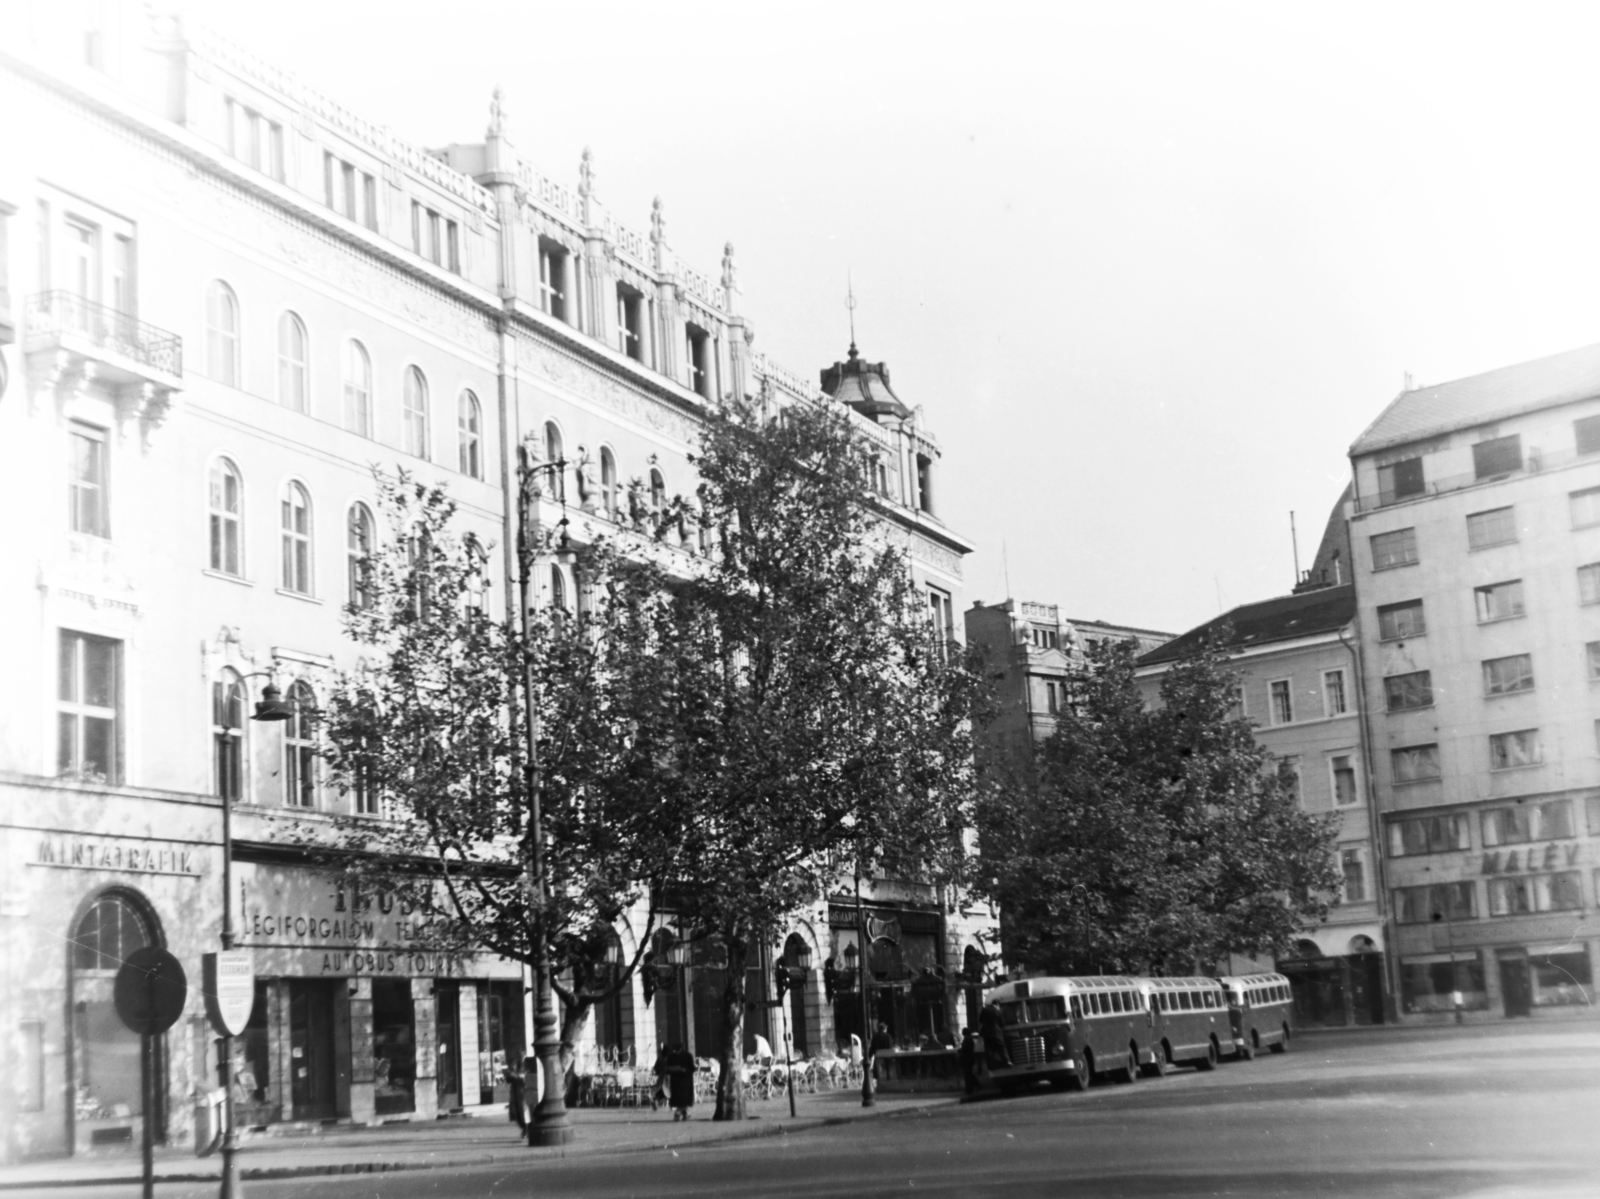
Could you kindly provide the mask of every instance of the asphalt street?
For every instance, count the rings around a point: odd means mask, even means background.
[[[1600,1195],[1600,1025],[1511,1025],[1458,1029],[1314,1035],[1298,1039],[1290,1053],[1226,1064],[1210,1075],[1179,1069],[1164,1079],[1095,1086],[1087,1095],[1046,1091],[751,1140],[533,1163],[248,1183],[248,1199],[431,1199],[448,1196],[864,1196],[922,1194],[945,1196],[1361,1196],[1573,1199]],[[32,1191],[60,1199],[137,1195],[137,1187]],[[160,1199],[210,1199],[215,1185],[170,1184],[157,1189]]]

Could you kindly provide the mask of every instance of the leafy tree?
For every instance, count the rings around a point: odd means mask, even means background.
[[[1221,640],[1212,639],[1172,666],[1162,681],[1160,706],[1147,709],[1134,682],[1131,646],[1100,647],[1071,679],[1071,699],[1052,735],[1032,752],[1014,746],[990,759],[979,818],[982,887],[1000,906],[1007,961],[1056,973],[1198,971],[1230,954],[1282,953],[1301,930],[1323,919],[1336,899],[1340,879],[1333,859],[1336,819],[1305,814],[1268,752],[1256,743],[1250,722],[1233,712],[1238,676],[1228,668]]]
[[[657,566],[624,557],[605,543],[587,549],[579,563],[585,600],[576,612],[548,606],[531,614],[525,626],[499,616],[487,545],[454,531],[456,507],[446,493],[403,476],[377,479],[389,534],[365,558],[359,602],[346,608],[346,631],[367,653],[360,667],[341,676],[321,716],[325,761],[333,783],[352,798],[355,813],[337,818],[331,843],[325,828],[303,827],[295,834],[351,887],[390,891],[429,917],[421,926],[427,948],[459,954],[487,952],[536,966],[540,930],[549,938],[565,1067],[590,1007],[624,988],[644,948],[617,966],[613,928],[681,850],[674,777],[661,760],[672,662],[657,651],[671,614],[671,594]],[[534,785],[540,788],[549,901],[541,905],[530,882],[532,835],[529,816]],[[522,716],[531,695],[537,732],[538,771],[531,770]]]
[[[955,650],[936,635],[906,557],[867,491],[868,452],[844,412],[832,406],[794,405],[773,420],[759,403],[731,402],[707,420],[696,459],[701,507],[716,534],[708,569],[679,588],[676,761],[690,818],[671,883],[676,911],[692,935],[718,939],[726,952],[720,1082],[714,1119],[741,1119],[744,1106],[740,1075],[747,971],[790,914],[819,897],[848,862],[860,869],[940,880],[956,876],[962,855],[961,830],[969,825],[973,769],[968,717],[980,681]]]

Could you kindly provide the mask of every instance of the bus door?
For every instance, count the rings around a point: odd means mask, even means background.
[[[1228,988],[1225,993],[1228,999],[1230,1028],[1234,1039],[1239,1042],[1245,1041],[1247,1035],[1245,1023],[1246,1017],[1246,992],[1242,989]]]

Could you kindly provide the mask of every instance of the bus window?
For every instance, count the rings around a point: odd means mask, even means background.
[[[1192,1010],[1193,1005],[1190,992],[1177,992],[1180,1003],[1181,1010]]]
[[[1029,1019],[1033,1022],[1058,1021],[1066,1018],[1065,1001],[1061,996],[1053,996],[1029,1001]]]
[[[1070,1003],[1072,1018],[1076,1021],[1083,1016],[1082,997],[1077,995],[1071,997]]]
[[[998,1005],[1000,1011],[1002,1023],[1009,1026],[1020,1023],[1023,1019],[1023,1004],[1019,1002],[1011,1002]]]
[[[1105,994],[1104,998],[1109,1001],[1109,1011],[1113,1014],[1120,1013],[1122,1009],[1120,993],[1112,991]]]

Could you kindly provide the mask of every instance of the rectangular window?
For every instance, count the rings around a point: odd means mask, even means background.
[[[69,430],[69,501],[70,523],[73,532],[104,538],[109,538],[108,446],[105,431],[88,426],[74,423]]]
[[[1522,468],[1522,453],[1519,434],[1479,442],[1473,446],[1475,477],[1479,480],[1515,472]]]
[[[539,287],[542,310],[559,320],[566,320],[567,274],[568,253],[559,244],[542,237],[539,242]]]
[[[440,264],[442,256],[441,252],[443,239],[441,234],[442,222],[440,215],[429,209],[426,214],[427,222],[427,258],[436,265]]]
[[[1460,994],[1463,1010],[1488,1010],[1483,961],[1479,952],[1458,950],[1453,953],[1404,958],[1400,962],[1401,1007],[1406,1014],[1447,1013],[1454,1009],[1456,995]]]
[[[1298,802],[1303,802],[1301,783],[1299,756],[1295,755],[1290,755],[1279,759],[1277,767],[1279,777],[1292,797]]]
[[[61,629],[58,660],[58,688],[57,769],[62,774],[111,783],[120,783],[121,642]]]
[[[1532,1005],[1536,1007],[1569,1005],[1589,1007],[1593,1004],[1591,969],[1588,950],[1580,942],[1575,945],[1568,944],[1550,952],[1528,951],[1533,985]]]
[[[628,357],[640,362],[644,362],[643,321],[643,296],[638,290],[619,283],[616,290],[617,302],[617,329],[619,340],[619,349]]]
[[[359,194],[357,186],[357,172],[354,166],[348,163],[341,163],[343,194],[343,211],[345,216],[352,221],[356,220],[358,216],[358,210]]]
[[[1573,528],[1577,528],[1600,524],[1600,488],[1591,488],[1575,492],[1569,493],[1569,503]]]
[[[1347,903],[1363,902],[1367,899],[1365,869],[1362,851],[1357,848],[1343,850],[1340,856],[1344,887],[1344,898]]]
[[[1440,816],[1420,817],[1394,821],[1389,826],[1389,849],[1391,856],[1398,857],[1466,850],[1470,848],[1469,820],[1465,814],[1449,814]]]
[[[1357,774],[1355,764],[1356,760],[1353,754],[1336,754],[1329,757],[1334,802],[1336,807],[1347,807],[1357,805],[1360,801]]]
[[[1582,905],[1580,873],[1575,871],[1549,875],[1500,876],[1490,879],[1488,885],[1489,915],[1494,916],[1520,915],[1541,912],[1581,909]]]
[[[281,124],[276,122],[268,122],[265,152],[265,172],[276,181],[282,182],[285,178],[283,128]]]
[[[1331,717],[1344,714],[1347,710],[1347,701],[1344,672],[1340,670],[1330,670],[1323,673],[1323,686],[1325,715]]]
[[[446,220],[445,225],[446,242],[445,249],[445,265],[450,272],[459,274],[461,270],[460,256],[459,229],[457,222],[453,220]]]
[[[1600,603],[1600,563],[1582,565],[1577,570],[1581,604]]]
[[[1270,707],[1273,725],[1290,724],[1293,720],[1292,698],[1289,680],[1276,680],[1269,684]]]
[[[1398,784],[1438,779],[1440,775],[1440,761],[1437,743],[1393,749],[1391,753],[1391,763],[1394,782]]]
[[[324,152],[324,193],[325,205],[331,209],[337,210],[338,206],[336,191],[339,176],[336,165],[337,161],[331,153]]]
[[[1432,706],[1431,671],[1419,671],[1400,675],[1389,676],[1384,679],[1387,709],[1391,712],[1415,709]]]
[[[1059,713],[1059,687],[1055,681],[1047,681],[1046,685],[1047,703],[1047,712],[1053,715]]]
[[[1536,765],[1542,762],[1542,747],[1536,728],[1491,735],[1489,739],[1490,747],[1491,769],[1508,769]]]
[[[1600,415],[1574,420],[1574,428],[1577,454],[1584,455],[1600,452]]]
[[[1370,538],[1373,570],[1382,570],[1417,563],[1418,555],[1414,528],[1406,528],[1387,533],[1378,534]]]
[[[1588,677],[1592,680],[1600,680],[1600,642],[1588,642],[1586,648]]]
[[[362,177],[363,189],[363,225],[370,230],[375,231],[379,230],[377,180],[373,175],[364,173]]]
[[[413,252],[420,256],[423,256],[423,243],[424,233],[423,210],[419,202],[413,201],[411,205],[411,221]]]
[[[1600,796],[1591,796],[1585,800],[1587,831],[1591,837],[1600,836]]]
[[[1483,661],[1482,668],[1485,694],[1490,696],[1530,690],[1535,686],[1531,664],[1531,655],[1521,654]]]
[[[1417,457],[1378,467],[1380,503],[1385,505],[1424,493],[1425,487],[1422,458]]]
[[[928,591],[930,614],[936,639],[940,646],[947,647],[954,638],[953,609],[951,596],[947,593],[931,587]]]
[[[1508,506],[1467,515],[1469,549],[1476,550],[1518,541],[1513,507]]]
[[[1570,839],[1575,836],[1572,804],[1567,799],[1536,804],[1524,804],[1487,810],[1481,814],[1481,829],[1485,848],[1549,840]]]
[[[1475,885],[1470,881],[1452,883],[1400,888],[1394,891],[1394,905],[1396,920],[1400,923],[1430,923],[1436,921],[1470,919],[1477,918]]]
[[[1512,580],[1475,588],[1474,592],[1477,620],[1481,623],[1514,618],[1526,615],[1522,580]]]
[[[1422,635],[1426,632],[1423,604],[1421,599],[1377,607],[1380,640],[1404,639]]]

